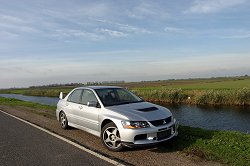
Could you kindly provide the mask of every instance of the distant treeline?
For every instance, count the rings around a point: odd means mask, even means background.
[[[88,86],[91,85],[97,85],[112,84],[118,84],[125,83],[125,81],[123,80],[121,81],[103,81],[87,82],[86,84],[82,83],[74,83],[58,84],[51,84],[47,85],[33,86],[28,87],[30,88],[40,88],[55,87],[76,87],[88,85]]]
[[[121,81],[107,81],[97,82],[99,81],[93,82],[87,82],[86,86],[87,85],[97,85],[110,84],[121,84],[126,82],[123,80]]]
[[[82,83],[69,83],[65,84],[53,84],[45,85],[31,86],[28,88],[40,88],[55,87],[65,87],[70,86],[68,87],[80,86],[84,86],[84,84]]]

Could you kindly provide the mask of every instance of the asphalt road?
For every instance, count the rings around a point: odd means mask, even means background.
[[[33,127],[16,119],[0,112],[0,166],[11,165],[73,165],[103,165],[101,166],[112,165],[107,162],[69,144],[36,128]]]

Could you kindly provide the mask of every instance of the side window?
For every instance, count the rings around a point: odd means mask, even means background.
[[[98,101],[95,95],[91,90],[85,89],[83,92],[82,96],[82,100],[81,103],[85,105],[87,105],[88,102],[93,101],[98,102]]]
[[[81,98],[82,90],[78,89],[76,89],[76,90],[72,92],[68,99],[69,102],[80,103],[81,103]]]

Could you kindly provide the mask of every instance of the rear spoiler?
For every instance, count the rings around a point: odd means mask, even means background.
[[[59,97],[59,99],[63,99],[63,92],[60,92]]]

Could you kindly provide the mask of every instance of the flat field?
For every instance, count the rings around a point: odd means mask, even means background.
[[[179,88],[185,90],[225,90],[246,88],[250,88],[250,77],[238,77],[240,78],[235,77],[232,77],[228,78],[220,78],[200,79],[196,79],[176,80],[156,81],[148,82],[138,82],[126,83],[122,85],[133,89],[143,89],[154,90],[163,88],[166,89],[166,88],[173,89],[177,89]]]
[[[108,85],[113,85],[125,87],[131,90],[135,93],[143,98],[148,101],[161,102],[179,104],[196,104],[207,105],[205,104],[214,105],[250,105],[250,77],[246,76],[247,77],[223,77],[219,78],[199,79],[172,80],[146,81],[136,82],[132,82],[117,84],[105,84]],[[53,87],[45,86],[43,87],[39,87],[19,89],[10,89],[0,90],[0,93],[12,93],[35,96],[49,96],[54,97],[58,96],[61,91],[66,94],[76,86],[61,86]]]

